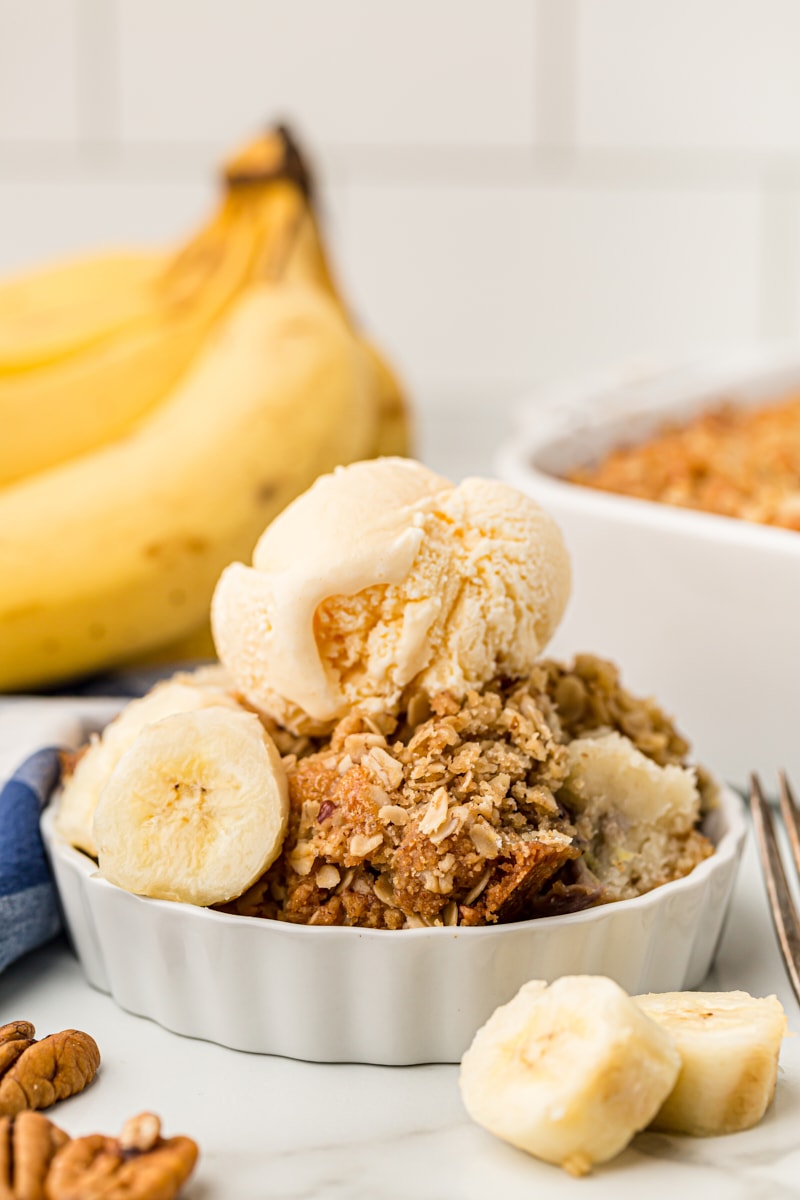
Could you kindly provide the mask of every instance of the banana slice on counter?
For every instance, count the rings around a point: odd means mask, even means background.
[[[683,1062],[678,1080],[650,1126],[655,1129],[698,1136],[725,1134],[749,1129],[761,1120],[775,1093],[780,1045],[787,1031],[786,1015],[777,997],[755,998],[740,990],[723,993],[685,992],[641,995],[633,998],[643,1011],[672,1035]]]
[[[244,711],[217,707],[175,714],[145,727],[117,764],[100,797],[93,821],[100,873],[111,882],[136,894],[205,906],[228,901],[240,895],[259,878],[280,852],[288,818],[288,784],[278,751],[256,715]]]
[[[597,976],[565,976],[549,985],[540,981],[529,981],[509,1003],[498,1008],[479,1031],[461,1063],[460,1088],[467,1111],[477,1123],[508,1142],[575,1175],[585,1174],[594,1163],[603,1163],[624,1149],[635,1133],[649,1124],[677,1081],[681,1060],[671,1036],[661,1027],[612,980]]]
[[[226,706],[238,710],[238,703],[225,690],[230,681],[223,669],[211,666],[179,674],[158,684],[144,696],[130,702],[100,735],[94,735],[70,776],[65,780],[55,819],[56,829],[66,841],[96,857],[97,851],[92,828],[93,817],[101,792],[121,757],[132,745],[144,727],[174,713],[196,710],[212,706]]]

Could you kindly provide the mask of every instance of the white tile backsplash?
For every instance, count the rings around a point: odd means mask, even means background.
[[[722,196],[712,191],[663,191],[553,186],[469,189],[354,186],[349,195],[341,257],[348,288],[365,320],[413,372],[420,388],[448,390],[482,381],[505,386],[594,365],[611,358],[679,352],[704,342],[749,339],[758,333],[760,218],[759,196],[754,191]]]
[[[77,29],[75,5],[81,0],[0,0],[0,141],[44,141],[73,140],[78,134]]]
[[[762,219],[763,237],[760,306],[760,333],[765,339],[774,340],[793,339],[800,333],[800,196],[789,189],[776,189],[765,192]]]
[[[111,179],[99,172],[84,180],[9,182],[0,178],[0,274],[107,247],[141,247],[151,249],[175,250],[205,222],[218,204],[219,190],[209,166],[196,184],[167,181],[138,182],[128,179]],[[348,199],[343,189],[327,187],[320,190],[318,206],[334,251],[340,241]]]
[[[579,0],[578,34],[577,129],[580,145],[670,148],[784,150],[797,151],[800,136],[800,3],[790,0]]]
[[[534,117],[530,66],[533,52],[535,6],[527,0],[413,0],[387,3],[371,0],[181,0],[118,0],[121,133],[126,140],[226,143],[277,117],[288,117],[321,142],[348,145],[520,144],[530,141]]]
[[[218,157],[276,115],[293,118],[318,167],[331,248],[347,291],[370,331],[386,346],[425,407],[457,408],[459,395],[508,397],[547,377],[621,359],[655,358],[705,344],[800,332],[800,2],[792,0],[345,0],[0,0],[0,272],[110,244],[173,244],[188,234],[212,204]]]
[[[184,239],[205,217],[214,202],[214,189],[205,181],[199,185],[115,183],[94,178],[85,182],[0,183],[0,269],[8,271],[109,246],[169,247]]]

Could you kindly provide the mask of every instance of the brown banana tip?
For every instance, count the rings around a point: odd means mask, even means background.
[[[233,187],[261,184],[273,180],[282,179],[292,181],[309,201],[313,199],[314,187],[307,161],[288,125],[282,121],[268,130],[264,139],[254,152],[252,147],[235,157],[224,169],[224,179],[227,185]],[[273,139],[280,141],[273,154],[268,142]],[[257,153],[259,148],[267,151],[262,154]]]

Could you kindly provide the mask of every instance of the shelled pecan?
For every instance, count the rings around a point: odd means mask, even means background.
[[[45,1108],[82,1090],[94,1077],[100,1062],[100,1054],[96,1042],[87,1034],[71,1028],[36,1041],[34,1025],[24,1021],[16,1021],[0,1027],[0,1116],[12,1116],[27,1110]]]
[[[159,1119],[154,1113],[143,1113],[129,1120],[117,1139],[97,1134],[74,1139],[57,1154],[51,1166],[46,1185],[45,1200],[173,1200],[193,1170],[198,1154],[198,1147],[192,1139],[184,1136],[162,1139]]]
[[[33,1112],[22,1112],[15,1117],[0,1117],[0,1200],[47,1200],[46,1181],[52,1161],[57,1151],[69,1142],[69,1136],[41,1114]]]

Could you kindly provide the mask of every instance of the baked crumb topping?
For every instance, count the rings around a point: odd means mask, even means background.
[[[477,925],[569,911],[640,893],[686,873],[713,849],[696,827],[711,785],[702,773],[689,781],[694,808],[675,812],[663,828],[648,830],[646,839],[631,837],[631,817],[615,810],[613,794],[579,798],[571,773],[569,744],[591,735],[615,732],[658,768],[683,767],[689,746],[653,700],[636,698],[623,688],[614,665],[592,655],[582,655],[571,666],[542,660],[525,681],[497,680],[459,701],[443,692],[430,703],[418,694],[409,696],[399,717],[352,712],[324,740],[298,739],[271,725],[289,777],[291,810],[282,856],[252,888],[223,911],[315,925],[351,925],[387,929],[448,925]]]
[[[598,489],[800,531],[800,397],[793,397],[758,409],[722,405],[683,424],[670,424],[642,444],[617,448],[596,465],[575,470],[566,475],[570,481]]]

